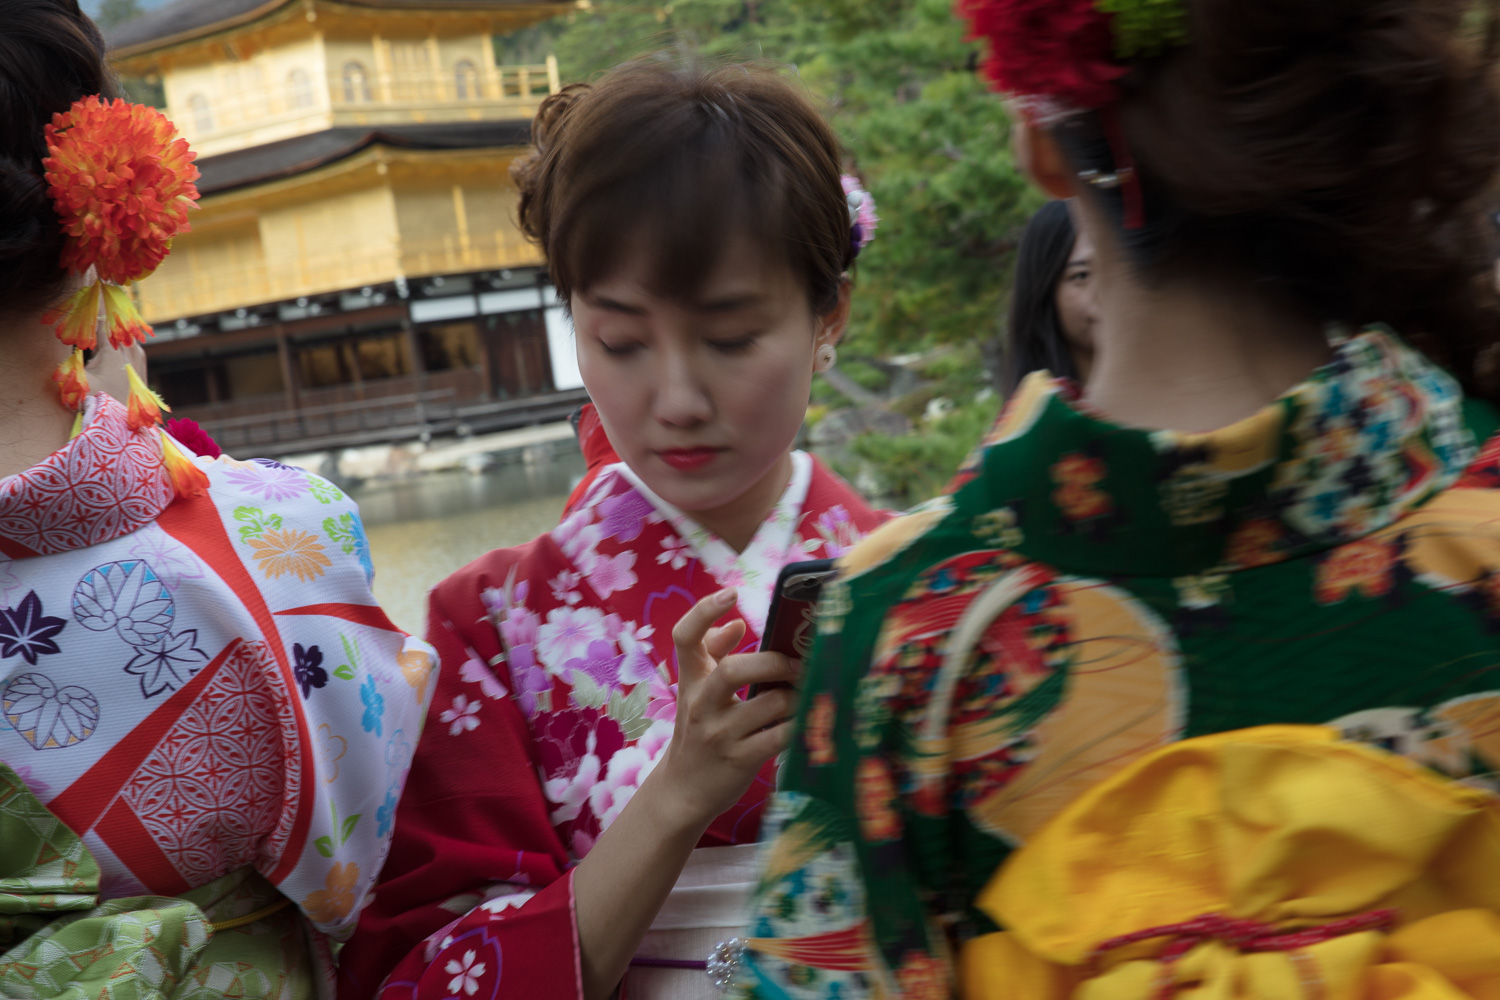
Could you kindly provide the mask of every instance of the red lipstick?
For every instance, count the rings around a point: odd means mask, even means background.
[[[724,449],[705,447],[698,448],[674,449],[660,451],[656,453],[665,463],[680,471],[687,471],[699,468],[712,461]]]

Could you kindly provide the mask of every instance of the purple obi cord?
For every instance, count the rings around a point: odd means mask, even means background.
[[[638,957],[631,958],[630,965],[636,967],[677,969],[707,971],[707,962],[703,960],[682,960],[663,958]]]

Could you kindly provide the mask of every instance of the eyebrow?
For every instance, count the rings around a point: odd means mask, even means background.
[[[1090,266],[1092,262],[1092,257],[1071,258],[1068,262],[1067,267],[1071,268],[1078,267]]]
[[[589,304],[601,310],[636,316],[644,315],[646,311],[643,307],[632,305],[603,296],[593,295],[586,295],[585,297]]]
[[[719,298],[700,301],[693,304],[693,308],[697,311],[709,313],[728,313],[763,305],[767,300],[766,296],[757,292],[746,292],[727,295]]]

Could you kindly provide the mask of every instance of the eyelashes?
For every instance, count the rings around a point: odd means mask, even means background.
[[[727,355],[734,355],[746,353],[754,347],[760,335],[756,333],[730,339],[720,340],[707,339],[704,342],[715,351]],[[625,341],[614,343],[601,339],[599,343],[606,354],[615,357],[627,357],[635,354],[644,348],[644,343],[633,341]]]

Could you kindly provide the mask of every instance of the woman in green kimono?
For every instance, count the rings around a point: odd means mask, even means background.
[[[1039,372],[1025,380],[950,493],[879,530],[843,560],[843,578],[824,595],[819,640],[802,682],[798,735],[784,766],[747,939],[722,946],[713,970],[743,997],[951,996],[964,944],[1004,928],[1009,957],[964,980],[964,992],[1026,997],[1500,996],[1500,815],[1490,797],[1466,790],[1451,808],[1487,830],[1447,883],[1477,897],[1392,905],[1437,863],[1424,855],[1379,892],[1368,858],[1393,856],[1373,843],[1420,809],[1386,809],[1370,824],[1353,792],[1385,784],[1205,783],[1217,818],[1233,794],[1265,793],[1278,804],[1256,815],[1268,831],[1293,814],[1323,817],[1277,859],[1204,842],[1206,825],[1174,839],[1119,804],[1117,782],[1179,793],[1172,781],[1141,785],[1132,768],[1178,741],[1267,726],[1319,760],[1354,741],[1406,756],[1438,775],[1494,790],[1500,759],[1500,458],[1493,376],[1499,330],[1477,203],[1500,159],[1500,124],[1488,50],[1464,2],[1336,0],[1278,5],[1256,0],[964,0],[996,88],[1016,97],[1018,159],[1049,194],[1075,199],[1076,221],[1096,249],[1096,364],[1084,387]],[[1215,905],[1142,912],[1183,888],[1181,880],[1116,885],[1166,857],[1214,857]],[[1475,916],[1470,929],[1402,950],[1413,921],[1451,908]],[[1371,986],[1401,963],[1421,970],[1428,992]],[[1060,852],[1029,847],[1051,825],[1093,832]],[[1347,994],[1332,985],[1351,948],[1361,955]],[[1261,989],[1254,970],[1273,967],[1302,977]],[[1084,894],[1073,864],[1117,889]],[[1348,875],[1338,892],[1312,893],[1313,876]],[[1466,974],[1433,955],[1440,944],[1467,956]],[[1287,868],[1308,855],[1323,859],[1316,873]],[[1264,739],[1258,729],[1215,760]]]

